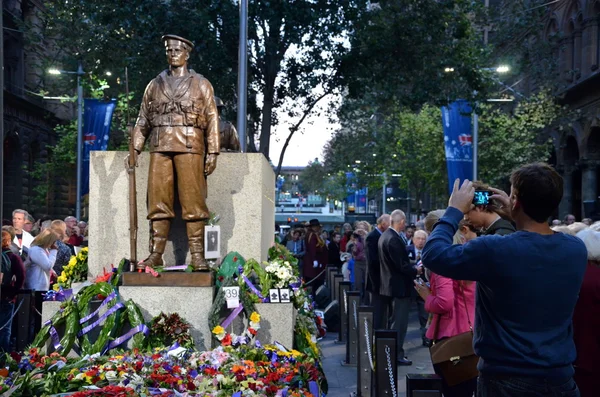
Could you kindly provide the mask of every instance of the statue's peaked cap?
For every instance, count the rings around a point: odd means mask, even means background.
[[[168,34],[162,36],[162,41],[165,42],[169,40],[174,40],[182,42],[186,44],[192,49],[194,48],[194,43],[191,41],[182,37],[176,35]]]

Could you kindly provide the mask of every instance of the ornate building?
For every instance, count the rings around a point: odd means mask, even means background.
[[[1,210],[3,219],[10,219],[12,210],[16,208],[22,208],[31,212],[36,216],[47,214],[54,216],[65,216],[74,205],[74,191],[70,185],[58,186],[58,191],[42,194],[35,189],[46,182],[44,175],[39,175],[37,164],[50,161],[52,153],[49,147],[57,142],[53,128],[59,120],[56,116],[56,112],[48,110],[51,104],[35,93],[40,91],[43,73],[39,60],[27,46],[22,28],[23,24],[35,27],[40,21],[39,16],[44,7],[41,1],[33,0],[2,0],[4,33],[3,37],[4,61],[4,178],[2,182],[4,187],[4,206]]]
[[[590,216],[590,208],[600,195],[600,185],[598,181],[600,174],[600,8],[600,0],[567,0],[558,2],[550,7],[550,14],[547,22],[545,35],[546,39],[557,38],[555,54],[558,58],[559,80],[559,96],[562,102],[571,108],[580,111],[581,117],[571,125],[565,126],[552,132],[555,148],[553,155],[557,168],[564,176],[564,195],[559,214],[561,218],[571,212],[578,219]]]

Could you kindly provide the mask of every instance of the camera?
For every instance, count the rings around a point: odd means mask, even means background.
[[[489,205],[489,201],[490,197],[493,193],[489,191],[477,190],[476,189],[473,200],[473,204],[477,206]]]

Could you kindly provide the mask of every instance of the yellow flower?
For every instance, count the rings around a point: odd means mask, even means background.
[[[295,358],[302,357],[303,355],[302,353],[294,349],[291,352],[292,356]]]
[[[83,253],[87,253],[89,249],[88,247],[84,247],[81,251]]]
[[[67,267],[73,267],[75,266],[77,262],[77,258],[74,256],[72,256],[68,263]]]
[[[260,322],[261,317],[260,316],[257,312],[253,312],[250,317],[250,321],[256,323]]]
[[[54,284],[53,286],[53,290],[55,291],[59,291],[60,287],[59,284]]]
[[[220,335],[225,333],[225,329],[222,326],[218,325],[217,326],[216,325],[212,331],[212,333],[216,335]]]

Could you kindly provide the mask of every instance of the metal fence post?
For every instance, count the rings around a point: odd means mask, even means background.
[[[398,397],[397,368],[397,332],[394,330],[375,330],[375,337],[376,361],[375,370],[376,392],[376,397]]]
[[[369,306],[360,306],[358,309],[358,322],[357,359],[357,397],[371,397],[373,390],[373,383],[372,379],[374,367],[373,326],[373,307]]]
[[[357,366],[357,356],[358,320],[358,308],[360,304],[360,291],[351,291],[347,293],[347,301],[348,303],[346,313],[346,354],[345,361],[342,361],[342,365],[347,366]]]
[[[347,319],[348,303],[347,294],[351,288],[351,282],[342,281],[338,283],[338,294],[337,299],[339,304],[340,322],[340,326],[338,336],[336,343],[345,343],[347,336]]]

